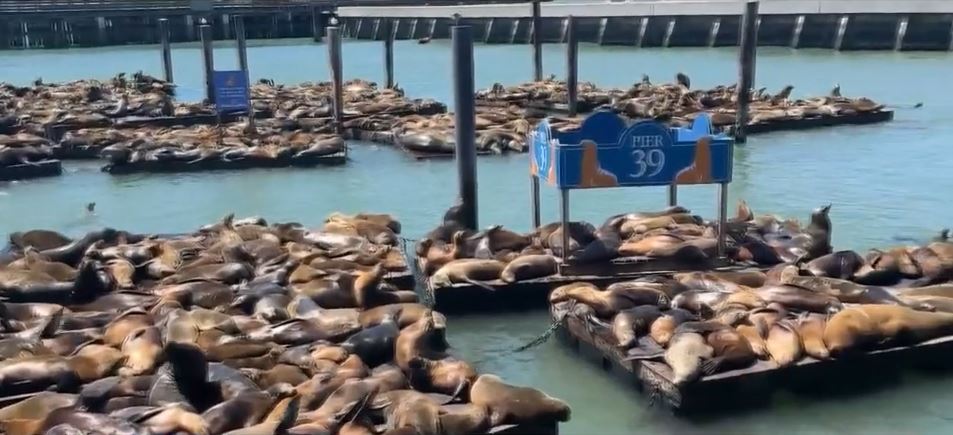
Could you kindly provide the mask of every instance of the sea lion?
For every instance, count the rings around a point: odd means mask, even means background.
[[[698,290],[717,291],[730,293],[738,291],[745,287],[760,287],[764,285],[767,278],[765,274],[759,271],[716,271],[712,272],[697,272],[677,273],[673,275],[674,279],[688,288]]]
[[[288,384],[280,384],[269,392],[259,391],[245,391],[238,394],[234,397],[217,404],[202,413],[202,419],[208,423],[208,428],[210,433],[218,434],[255,425],[265,418],[276,402],[287,396],[290,397],[294,390]]]
[[[161,363],[162,342],[161,337],[161,333],[158,328],[149,326],[137,329],[128,334],[122,343],[121,348],[123,355],[123,367],[119,369],[118,375],[125,377],[142,375],[150,372]]]
[[[436,360],[419,357],[415,357],[410,360],[409,365],[410,370],[408,376],[412,386],[419,391],[445,394],[455,398],[459,397],[465,400],[466,396],[462,397],[478,376],[476,370],[468,362],[450,357]]]
[[[824,330],[824,341],[832,357],[838,357],[850,352],[873,346],[889,346],[913,344],[953,333],[953,313],[917,311],[906,307],[890,305],[855,305],[846,308],[829,319]]]
[[[439,435],[443,433],[440,426],[440,404],[421,393],[411,390],[395,390],[377,395],[370,404],[371,409],[382,410],[387,422],[388,434],[393,433],[397,430],[405,430],[398,433],[411,433],[421,435]]]
[[[672,308],[681,308],[698,314],[704,317],[710,317],[714,314],[715,308],[720,306],[732,294],[715,291],[702,291],[690,290],[677,294],[671,301]]]
[[[555,257],[548,255],[527,255],[519,257],[506,265],[502,272],[500,277],[504,282],[511,283],[519,281],[549,276],[557,273],[558,267]]]
[[[437,349],[432,346],[434,339],[434,335],[438,332],[435,325],[434,316],[431,314],[423,317],[413,324],[401,330],[395,342],[395,355],[394,360],[395,364],[407,373],[410,369],[411,360],[416,357],[421,357],[435,360],[444,358],[447,356],[442,349]]]
[[[709,363],[713,366],[709,369],[713,372],[729,370],[749,367],[757,360],[757,356],[747,339],[735,329],[728,328],[715,331],[709,334],[706,339],[708,344],[713,350],[714,356]]]
[[[765,343],[766,347],[772,360],[776,363],[778,367],[784,367],[796,363],[801,357],[803,353],[802,341],[799,335],[797,326],[787,320],[782,320],[775,323],[769,328]]]
[[[436,288],[447,287],[457,284],[469,283],[495,292],[495,289],[487,284],[479,281],[487,281],[499,279],[505,267],[505,263],[495,260],[461,259],[452,261],[448,263],[436,271],[431,277],[431,285]]]
[[[852,279],[857,271],[866,265],[866,260],[854,251],[840,251],[829,254],[823,255],[808,262],[802,269],[812,275],[816,276],[846,279]]]
[[[663,312],[663,315],[656,319],[651,325],[649,331],[649,335],[654,341],[663,346],[667,346],[674,334],[677,327],[681,324],[689,321],[693,321],[699,319],[696,315],[686,310],[674,308]]]
[[[433,315],[435,320],[435,325],[439,328],[446,326],[446,319],[443,314],[437,312],[433,312],[432,309],[422,304],[416,303],[402,303],[385,305],[361,311],[358,316],[358,320],[363,328],[368,328],[378,324],[391,313],[396,311],[398,314],[397,322],[400,329],[416,322],[424,316]]]
[[[564,422],[570,420],[571,408],[564,402],[535,389],[527,387],[520,387],[506,384],[497,376],[484,374],[478,377],[470,389],[470,404],[485,407],[490,415],[490,426],[494,427],[506,424],[518,424],[535,421],[555,421]]]
[[[805,354],[816,359],[821,360],[827,359],[831,356],[824,342],[823,337],[826,321],[824,317],[819,315],[805,313],[798,317],[797,325],[798,335],[800,336]]]
[[[613,318],[611,329],[613,335],[617,341],[617,346],[623,349],[627,349],[635,345],[639,336],[648,333],[650,326],[663,314],[656,305],[644,305],[621,311]]]
[[[768,335],[768,331],[767,327],[763,321],[756,321],[751,325],[744,324],[736,326],[736,331],[747,340],[752,351],[759,359],[768,359],[770,356],[766,346],[765,340]]]
[[[929,247],[917,248],[910,252],[910,256],[917,267],[921,278],[912,285],[916,286],[925,286],[949,281],[953,276],[953,263],[949,260],[945,260],[934,250]]]
[[[701,334],[689,332],[677,333],[672,337],[667,349],[664,354],[664,359],[673,372],[672,382],[678,386],[698,379],[706,370],[705,362],[713,357],[714,351],[712,347],[708,345],[705,339]]]
[[[64,235],[55,231],[49,230],[32,230],[23,232],[15,232],[10,234],[9,239],[10,243],[21,250],[30,247],[40,251],[55,249],[69,244],[72,240]]]
[[[26,435],[36,433],[40,428],[45,417],[52,411],[59,408],[72,407],[78,403],[78,395],[50,392],[40,392],[23,400],[0,409],[0,426],[8,435]]]
[[[443,266],[452,261],[464,257],[466,231],[456,231],[451,238],[449,249],[442,247],[435,246],[433,239],[429,238],[422,239],[418,242],[417,251],[418,261],[422,263],[421,268],[425,275],[429,275]]]
[[[357,355],[371,368],[378,366],[393,359],[395,342],[400,332],[397,321],[400,312],[395,310],[384,317],[379,324],[363,329],[350,337],[342,343],[341,347],[350,353]]]
[[[490,419],[487,408],[472,404],[451,404],[441,406],[440,422],[440,426],[445,433],[452,434],[461,434],[484,433],[490,429]]]
[[[830,313],[835,312],[841,309],[843,305],[838,299],[832,296],[815,292],[798,287],[787,285],[772,285],[759,288],[753,291],[767,303],[778,303],[786,307],[793,309],[797,309],[821,313]]]
[[[549,303],[553,305],[570,300],[574,300],[582,303],[592,308],[598,317],[607,319],[610,318],[620,311],[631,308],[637,305],[632,300],[620,295],[600,290],[593,285],[588,283],[572,283],[558,287],[551,292],[549,296]]]
[[[804,247],[806,253],[800,257],[799,262],[809,261],[823,256],[832,252],[831,239],[831,234],[832,226],[829,214],[832,205],[830,204],[814,210],[811,215],[811,220],[809,225],[805,232],[808,237]]]

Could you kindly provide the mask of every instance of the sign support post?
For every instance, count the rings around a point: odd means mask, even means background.
[[[568,227],[569,223],[569,189],[560,189],[560,215],[562,235],[561,239],[562,247],[561,256],[564,264],[568,263],[569,253],[569,234],[570,232]]]
[[[728,183],[720,183],[718,196],[719,208],[719,227],[717,243],[717,254],[719,258],[724,258],[726,251],[727,219],[727,205]]]
[[[394,66],[393,62],[394,58],[394,38],[395,34],[393,26],[393,19],[389,18],[384,18],[384,29],[385,35],[384,44],[384,60],[385,68],[386,88],[393,89],[394,85]]]
[[[532,214],[532,224],[534,229],[541,227],[540,204],[540,193],[539,178],[535,175],[530,175],[531,185]]]
[[[754,81],[757,44],[757,25],[759,5],[758,1],[748,1],[742,19],[742,32],[740,37],[739,78],[737,93],[737,113],[735,131],[735,140],[740,143],[745,143],[747,138],[747,127],[749,120],[749,108],[751,96],[751,89],[754,85]]]
[[[668,203],[670,207],[678,206],[678,191],[677,184],[673,184],[668,187]]]

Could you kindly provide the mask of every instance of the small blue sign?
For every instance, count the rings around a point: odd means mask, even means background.
[[[547,123],[541,123],[532,137],[531,173],[545,178],[550,184],[562,189],[600,188],[604,187],[726,183],[731,181],[732,169],[732,139],[724,135],[713,135],[709,116],[703,113],[696,118],[691,128],[670,128],[662,124],[650,121],[638,122],[626,127],[624,119],[610,112],[600,111],[587,118],[578,131],[552,134]]]
[[[214,71],[213,77],[214,95],[214,99],[217,110],[221,113],[227,113],[247,111],[249,106],[250,92],[247,77],[244,71],[239,70],[237,71]]]

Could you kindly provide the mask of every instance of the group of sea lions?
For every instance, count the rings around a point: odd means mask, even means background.
[[[717,86],[712,89],[691,89],[691,83],[686,75],[678,73],[675,83],[653,84],[646,75],[628,89],[601,89],[591,83],[583,82],[578,85],[578,101],[587,108],[607,107],[632,119],[653,119],[672,123],[676,125],[688,125],[700,113],[709,113],[714,126],[723,127],[734,125],[736,116],[737,86]],[[767,93],[765,87],[752,92],[749,125],[807,118],[830,117],[880,111],[885,106],[863,97],[855,99],[842,96],[839,85],[835,87],[828,96],[799,99],[790,99],[793,86],[788,85],[776,94]],[[547,80],[508,87],[498,84],[477,93],[478,104],[528,106],[532,104],[561,104],[567,101],[567,84],[552,77]]]
[[[771,268],[676,273],[672,276],[656,275],[613,284],[603,289],[582,281],[557,288],[549,295],[555,317],[572,316],[581,320],[591,332],[616,345],[631,360],[662,360],[670,367],[673,383],[683,384],[717,372],[747,368],[759,363],[785,367],[809,359],[842,358],[877,348],[912,345],[953,333],[953,242],[947,240],[948,230],[926,246],[900,247],[871,251],[865,256],[852,251],[834,251],[830,244],[830,205],[814,210],[808,227],[801,231],[795,221],[786,221],[773,216],[755,216],[743,201],[731,223],[730,236],[737,241],[739,255],[748,260],[755,258],[763,265],[775,263]]]
[[[255,132],[249,132],[246,123],[234,123],[220,126],[167,127],[163,128],[143,127],[136,129],[84,129],[66,133],[58,146],[63,149],[98,151],[99,156],[108,161],[109,167],[147,162],[181,162],[189,164],[217,163],[223,166],[230,164],[246,165],[251,161],[260,161],[265,164],[279,161],[291,164],[298,160],[339,154],[345,150],[344,138],[330,131],[330,126],[311,129],[284,130],[277,122],[259,122]]]
[[[406,270],[404,258],[395,247],[401,224],[388,214],[331,215],[320,229],[310,230],[297,223],[268,223],[262,218],[235,219],[231,216],[189,234],[145,236],[106,228],[74,240],[54,231],[35,230],[11,234],[9,247],[0,255],[0,431],[9,435],[101,433],[169,434],[410,434],[445,435],[485,433],[515,425],[545,425],[569,419],[569,406],[535,389],[508,385],[496,376],[477,373],[474,367],[447,352],[445,317],[418,302],[415,292],[397,290],[385,280],[388,272]]]

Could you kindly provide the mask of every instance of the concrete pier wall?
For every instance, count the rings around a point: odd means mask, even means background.
[[[849,50],[950,50],[953,43],[953,0],[761,0],[758,45]],[[738,45],[740,18],[744,3],[737,0],[630,1],[604,2],[560,2],[543,4],[541,37],[544,43],[561,43],[565,36],[566,16],[575,16],[579,41],[611,45],[625,45],[649,47],[697,47]],[[530,43],[532,30],[531,9],[527,4],[477,5],[378,8],[342,7],[337,12],[345,20],[367,20],[376,17],[399,17],[403,19],[438,19],[459,14],[462,22],[474,26],[474,37],[489,43]],[[415,38],[427,36],[437,39],[448,37],[450,32],[441,30],[428,36],[415,31]]]

